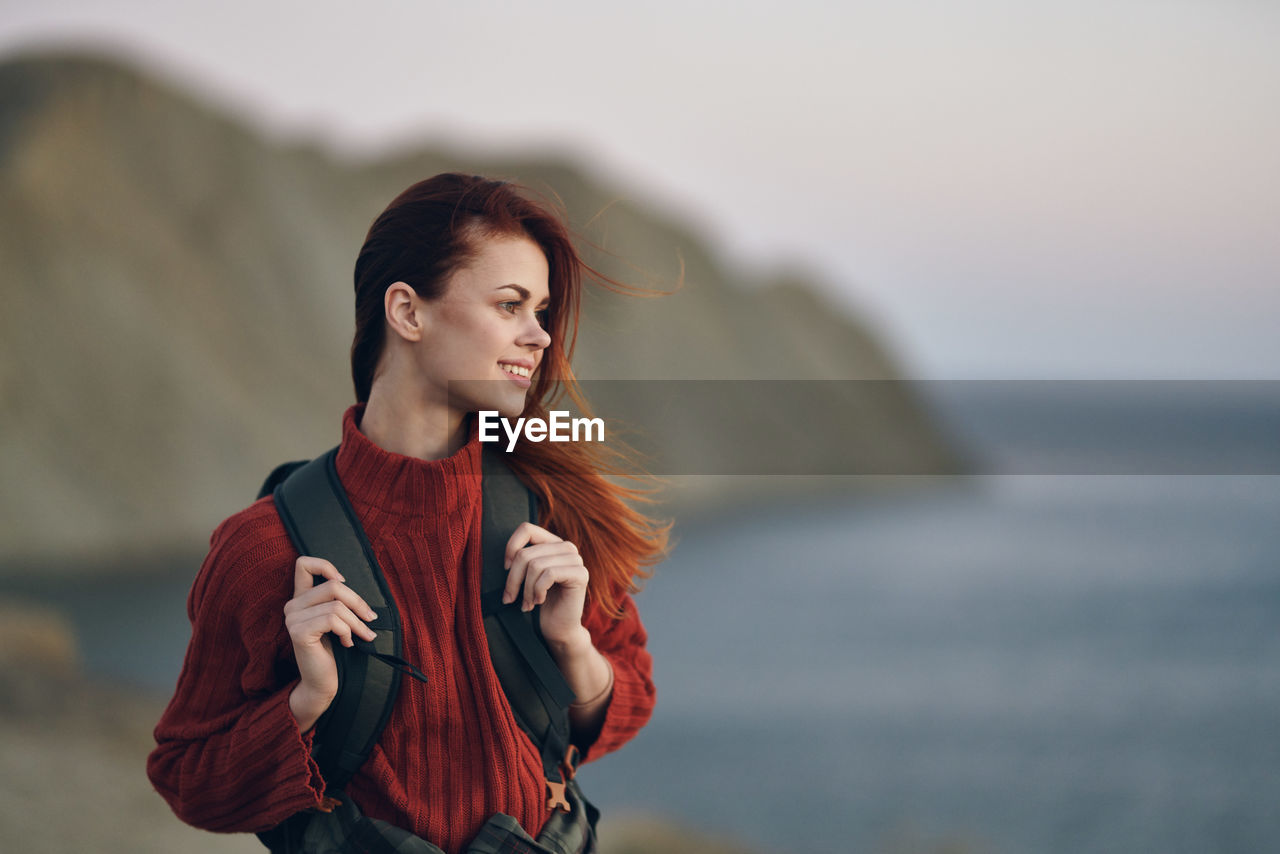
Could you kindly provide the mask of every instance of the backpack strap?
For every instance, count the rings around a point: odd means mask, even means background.
[[[501,599],[508,575],[504,567],[506,544],[515,528],[523,522],[538,520],[536,497],[514,474],[498,451],[486,449],[482,453],[483,497],[481,610],[492,663],[518,724],[540,748],[548,794],[548,807],[570,808],[563,790],[578,763],[571,748],[568,706],[576,698],[544,642],[538,625],[539,605],[529,612],[521,611],[520,600],[504,605]]]
[[[401,658],[401,628],[399,615],[369,543],[349,503],[335,468],[336,449],[295,469],[273,491],[277,511],[299,554],[322,557],[339,567],[347,586],[363,598],[377,615],[368,625],[378,634],[372,642],[353,637],[354,647],[332,644],[339,680],[338,694],[316,725],[314,756],[330,792],[340,792],[367,758],[386,724],[399,688],[402,670],[426,682],[426,676]]]
[[[263,483],[257,495],[258,499],[274,494],[276,488],[291,474],[299,468],[307,464],[310,460],[300,460],[280,464],[272,470]]]

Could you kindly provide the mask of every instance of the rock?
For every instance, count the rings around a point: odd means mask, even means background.
[[[153,744],[151,732],[163,708],[159,700],[87,680],[81,673],[75,637],[68,620],[54,610],[15,599],[0,600],[0,826],[6,846],[17,844],[25,854],[62,854],[73,851],[92,851],[104,854],[167,854],[178,851],[194,854],[247,854],[263,850],[252,837],[214,835],[182,825],[152,788],[145,774],[145,760]]]
[[[79,665],[74,632],[68,620],[49,608],[26,601],[11,599],[0,599],[0,670],[35,669],[62,676],[70,675],[78,671]]]
[[[15,575],[48,558],[61,567],[106,575],[119,557],[196,548],[219,521],[249,503],[267,471],[282,461],[317,455],[338,440],[341,411],[352,401],[347,355],[351,333],[351,269],[370,221],[405,186],[441,171],[467,171],[517,180],[539,193],[555,189],[592,265],[620,282],[670,294],[652,299],[620,296],[602,288],[587,288],[574,370],[599,386],[590,397],[602,410],[639,401],[644,417],[633,425],[662,451],[664,475],[730,474],[706,479],[676,498],[703,506],[736,499],[765,480],[743,481],[737,469],[707,468],[729,446],[752,464],[766,458],[792,475],[813,470],[805,455],[818,447],[821,473],[889,454],[890,472],[947,473],[958,468],[951,448],[900,376],[890,349],[870,327],[819,297],[812,277],[791,270],[738,270],[681,217],[627,200],[633,192],[554,159],[492,160],[427,144],[398,157],[356,164],[314,147],[285,146],[259,136],[240,118],[114,59],[79,55],[36,55],[0,61],[0,254],[6,261],[6,307],[0,314],[0,483],[0,573]],[[59,317],[58,336],[32,318]],[[709,380],[717,386],[680,386],[687,379]],[[698,412],[670,411],[697,402]]]

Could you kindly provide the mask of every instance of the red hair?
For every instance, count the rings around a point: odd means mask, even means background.
[[[402,280],[425,300],[441,296],[452,274],[475,254],[484,237],[513,236],[529,238],[541,248],[548,262],[550,300],[545,321],[550,339],[522,415],[547,418],[549,406],[563,391],[586,417],[591,413],[573,374],[571,360],[577,333],[583,276],[615,291],[636,292],[583,263],[570,238],[563,214],[554,214],[512,183],[447,172],[413,185],[396,197],[371,226],[355,266],[356,330],[351,352],[352,374],[358,403],[367,401],[385,343],[384,296],[388,286]],[[519,443],[508,459],[514,471],[540,498],[540,524],[577,545],[591,574],[589,594],[611,613],[619,614],[623,594],[635,591],[666,552],[670,525],[654,522],[630,505],[651,502],[647,489],[606,481],[605,476],[636,470],[626,451],[594,443]]]

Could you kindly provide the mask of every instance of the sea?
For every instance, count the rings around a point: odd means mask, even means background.
[[[1175,390],[1158,389],[1159,407],[1132,407],[1135,396],[1115,386],[1029,385],[1010,397],[1007,387],[952,384],[929,390],[931,403],[984,471],[944,481],[904,479],[903,488],[783,502],[676,526],[677,547],[636,598],[648,632],[659,701],[652,720],[630,744],[580,770],[585,791],[607,813],[653,813],[766,852],[1137,853],[1280,851],[1280,394],[1280,383]],[[73,617],[89,671],[164,694],[173,688],[186,638],[185,597],[195,566],[174,573],[43,590]],[[1136,467],[1121,443],[1175,435],[1178,412],[1211,425]]]

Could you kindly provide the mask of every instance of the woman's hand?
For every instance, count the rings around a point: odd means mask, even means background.
[[[573,741],[586,749],[597,737],[612,693],[613,673],[611,665],[595,647],[589,632],[582,624],[589,574],[575,545],[536,525],[525,521],[516,529],[507,543],[505,559],[509,572],[502,602],[511,603],[522,597],[522,609],[527,611],[540,604],[539,627],[558,666],[578,700],[569,709]]]
[[[344,579],[332,563],[321,558],[302,556],[295,563],[294,596],[284,606],[285,624],[291,638],[301,680],[290,695],[290,709],[303,733],[310,729],[333,701],[338,689],[337,667],[330,644],[329,633],[334,634],[345,647],[354,645],[353,635],[372,641],[376,634],[363,622],[375,618],[375,613],[361,597],[343,583]],[[327,579],[317,584],[315,576]]]
[[[553,646],[579,645],[585,640],[590,645],[589,636],[581,622],[585,603],[589,574],[575,545],[539,526],[525,521],[514,531],[506,546],[505,563],[509,573],[504,590],[503,603],[510,603],[522,599],[522,610],[529,611],[536,605],[541,605],[539,625],[544,638]]]

